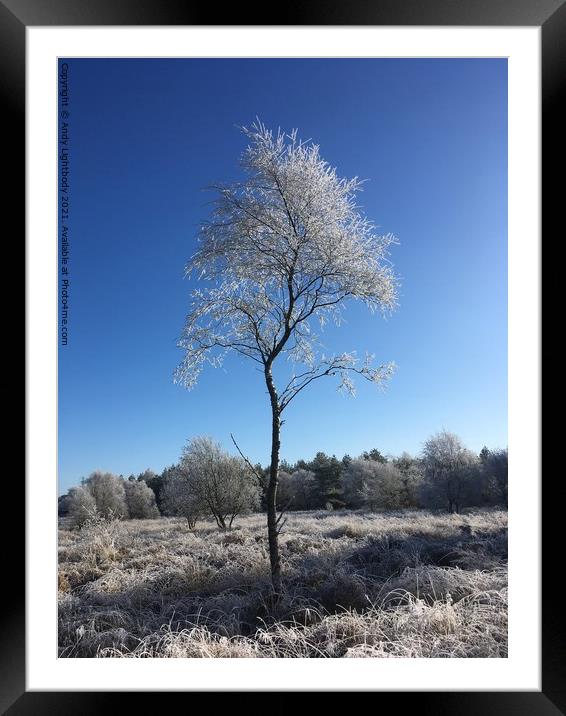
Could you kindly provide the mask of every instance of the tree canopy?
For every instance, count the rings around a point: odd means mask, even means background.
[[[342,389],[354,390],[349,376],[355,372],[376,383],[392,375],[393,363],[374,366],[370,355],[360,362],[352,352],[328,356],[321,353],[311,319],[340,323],[346,298],[361,300],[370,310],[390,311],[395,307],[397,283],[387,253],[395,238],[390,234],[380,235],[355,202],[363,183],[358,178],[343,179],[320,157],[318,144],[298,140],[297,132],[274,134],[259,121],[242,131],[250,142],[241,159],[245,180],[228,185],[215,185],[216,197],[212,217],[200,229],[198,249],[186,266],[186,274],[198,277],[206,284],[193,289],[190,308],[179,344],[186,352],[175,378],[191,388],[206,360],[217,367],[231,349],[264,366],[271,365],[279,353],[302,366],[279,392],[280,411],[306,386],[323,375],[340,375]]]

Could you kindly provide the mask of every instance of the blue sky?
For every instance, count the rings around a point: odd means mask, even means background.
[[[319,59],[98,60],[69,60],[71,176],[69,344],[59,349],[59,486],[61,493],[97,468],[127,475],[149,468],[159,471],[177,460],[188,437],[210,434],[231,449],[230,431],[251,459],[267,464],[270,448],[270,411],[264,386],[254,364],[234,356],[222,369],[206,368],[193,392],[172,383],[172,374],[182,355],[176,344],[187,309],[191,282],[183,278],[183,267],[194,250],[196,229],[209,212],[207,184],[239,178],[238,159],[246,140],[236,127],[260,117],[269,127],[298,128],[300,136],[319,142],[322,156],[344,176],[368,178],[360,200],[368,217],[400,240],[390,256],[401,279],[399,308],[386,320],[352,304],[345,325],[323,333],[328,351],[372,351],[380,362],[395,361],[399,369],[384,392],[360,381],[355,399],[339,394],[332,379],[318,381],[296,399],[286,412],[281,455],[291,461],[311,458],[319,450],[339,456],[377,447],[384,453],[419,452],[426,437],[443,428],[456,432],[472,450],[507,445],[507,64],[499,59]]]

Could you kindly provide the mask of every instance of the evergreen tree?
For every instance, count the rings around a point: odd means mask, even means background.
[[[380,451],[375,448],[368,452],[364,452],[362,456],[364,460],[371,460],[383,464],[387,463],[387,458],[382,455]]]

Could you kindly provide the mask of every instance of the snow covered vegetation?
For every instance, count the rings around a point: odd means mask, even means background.
[[[282,592],[275,600],[270,579],[269,556],[264,513],[240,517],[233,529],[219,530],[215,518],[206,518],[193,529],[180,517],[122,520],[99,516],[71,531],[62,519],[59,541],[59,656],[65,657],[507,657],[507,512],[501,509],[483,508],[449,514],[423,510],[403,510],[373,513],[365,510],[291,512],[279,537],[283,578]]]

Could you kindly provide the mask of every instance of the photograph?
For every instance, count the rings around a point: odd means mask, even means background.
[[[507,268],[508,96],[506,58],[58,58],[58,110],[58,657],[63,658],[508,658],[507,526],[508,522]]]

